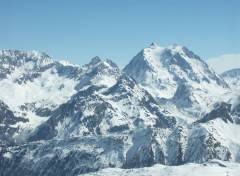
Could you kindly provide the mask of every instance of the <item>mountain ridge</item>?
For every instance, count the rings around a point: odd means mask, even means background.
[[[9,113],[15,124],[4,122],[0,129],[4,134],[8,130],[4,126],[13,128],[13,132],[8,134],[9,142],[4,135],[0,147],[0,175],[51,175],[55,174],[62,175],[75,175],[92,172],[110,167],[125,168],[132,168],[149,167],[158,163],[166,165],[182,165],[190,162],[203,163],[215,159],[232,162],[239,162],[240,155],[238,151],[240,147],[239,130],[240,118],[239,113],[240,101],[235,97],[238,93],[231,85],[231,89],[222,77],[218,75],[199,57],[185,47],[174,45],[164,48],[154,43],[140,51],[123,71],[111,60],[102,60],[98,57],[94,57],[88,64],[80,66],[64,61],[55,61],[45,54],[38,59],[45,62],[39,62],[35,60],[38,54],[32,54],[30,59],[25,55],[16,54],[4,56],[0,54],[0,63],[20,58],[25,62],[9,62],[8,66],[0,68],[0,116],[0,120],[8,118]]]

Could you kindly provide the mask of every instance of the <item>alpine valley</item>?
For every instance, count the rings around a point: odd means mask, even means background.
[[[228,71],[220,75],[216,74],[201,58],[185,47],[177,45],[173,45],[165,48],[153,43],[148,47],[143,49],[134,57],[124,69],[119,69],[117,65],[110,60],[102,60],[98,57],[93,58],[87,65],[79,66],[66,61],[55,61],[45,53],[34,51],[0,50],[0,176],[65,175],[96,174],[102,175],[126,174],[130,172],[134,175],[144,175],[144,171],[159,172],[167,173],[166,167],[187,168],[201,166],[201,168],[224,167],[237,173],[240,171],[240,68]],[[135,169],[139,168],[140,172]]]

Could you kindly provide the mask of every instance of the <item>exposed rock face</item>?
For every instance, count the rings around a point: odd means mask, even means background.
[[[0,142],[13,142],[11,138],[18,129],[20,127],[16,125],[17,123],[22,122],[24,123],[28,121],[27,119],[20,117],[16,117],[6,104],[2,101],[0,99]]]
[[[207,114],[200,120],[197,122],[204,123],[205,123],[211,120],[218,118],[222,119],[225,123],[231,122],[232,124],[233,122],[233,120],[230,114],[231,108],[231,104],[228,104],[224,102],[220,102],[222,103],[217,103],[214,108],[211,112]]]

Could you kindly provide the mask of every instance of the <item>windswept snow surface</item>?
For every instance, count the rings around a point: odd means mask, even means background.
[[[151,167],[147,167],[134,169],[130,169],[110,168],[104,169],[96,173],[84,174],[84,176],[239,176],[240,170],[240,165],[239,163],[235,163],[219,162],[216,161],[215,163],[197,164],[191,163],[183,165],[177,166],[169,166],[161,165],[157,164]]]

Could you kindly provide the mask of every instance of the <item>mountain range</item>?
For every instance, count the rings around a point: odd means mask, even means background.
[[[34,51],[0,50],[0,175],[76,175],[94,172],[107,168],[121,168],[126,169],[148,167],[158,164],[176,166],[188,163],[204,163],[216,160],[240,163],[240,157],[240,99],[239,93],[240,77],[240,69],[230,70],[219,75],[198,56],[185,47],[174,44],[168,47],[161,47],[154,43],[138,52],[122,71],[112,60],[102,60],[98,57],[93,58],[88,64],[81,66],[65,61],[55,61],[45,53]]]

